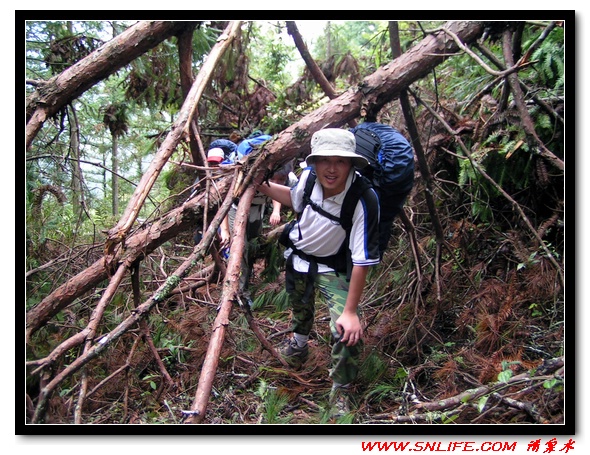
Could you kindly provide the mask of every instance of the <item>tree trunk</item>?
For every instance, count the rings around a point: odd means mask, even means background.
[[[233,233],[234,237],[227,266],[227,275],[224,282],[220,308],[216,317],[206,355],[199,377],[199,381],[193,404],[191,408],[192,413],[186,420],[186,424],[202,423],[205,415],[219,361],[219,356],[222,350],[226,327],[229,325],[229,318],[238,292],[241,261],[246,245],[246,227],[250,205],[255,193],[254,188],[250,187],[241,198],[236,215]]]
[[[307,47],[294,21],[286,21],[288,32],[293,38],[295,44],[314,79],[322,89],[329,99],[333,99],[338,96],[335,90],[326,77],[309,52]],[[349,126],[352,127],[356,126],[356,121],[353,119],[348,122]],[[325,57],[330,58],[331,54],[329,54]]]
[[[117,134],[112,134],[112,146],[111,167],[112,171],[111,175],[111,179],[112,211],[113,216],[118,216],[119,210],[119,181],[118,170],[119,166],[118,153],[118,138]]]
[[[193,51],[192,44],[192,39],[195,27],[185,29],[178,37],[179,71],[180,73],[181,87],[183,95],[183,100],[187,98],[194,81],[192,70],[192,55]],[[189,129],[189,140],[192,160],[193,164],[200,166],[206,165],[204,164],[199,151],[199,144],[192,129]]]
[[[194,228],[202,216],[204,209],[205,195],[201,194],[176,209],[169,212],[164,216],[145,228],[138,231],[126,239],[124,250],[117,255],[114,263],[132,263],[152,253],[156,248],[180,234]],[[90,291],[114,273],[115,269],[113,265],[105,267],[105,259],[101,258],[57,288],[27,313],[26,328],[26,340],[56,314],[70,304],[77,298]],[[217,187],[218,191],[213,191],[208,197],[211,218],[217,211],[223,197],[227,192],[230,180],[228,179],[219,183]]]
[[[331,99],[337,98],[337,94],[332,86],[309,52],[307,47],[294,21],[287,21],[286,23],[288,32],[293,38],[295,44],[314,79],[320,86],[326,95]],[[327,58],[331,57],[328,54]]]
[[[73,159],[71,162],[72,170],[72,178],[71,182],[72,196],[72,204],[73,212],[77,220],[79,220],[82,212],[82,208],[84,204],[83,180],[83,176],[80,163],[79,127],[76,112],[72,104],[68,109],[69,122],[70,128],[70,152],[69,152]]]
[[[85,58],[51,79],[41,86],[37,90],[27,101],[26,108],[26,144],[27,150],[45,122],[48,118],[54,115],[95,84],[111,75],[122,67],[170,37],[178,33],[190,23],[179,21],[141,21],[93,52]]]
[[[426,75],[434,68],[458,50],[458,45],[441,30],[430,35],[392,62],[385,65],[366,78],[357,86],[351,88],[346,92],[317,109],[283,131],[273,143],[265,148],[270,151],[269,164],[283,163],[299,155],[303,157],[309,153],[309,142],[313,133],[327,127],[339,127],[359,117],[362,108],[372,111],[378,111],[386,104],[398,98],[400,91]],[[451,30],[465,43],[475,41],[483,32],[484,27],[482,22],[468,21],[448,22],[445,27]]]

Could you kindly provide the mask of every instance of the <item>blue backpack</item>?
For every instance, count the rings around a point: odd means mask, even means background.
[[[409,192],[412,188],[414,177],[414,156],[412,146],[399,131],[389,125],[373,122],[364,122],[352,129],[357,143],[356,152],[369,160],[370,165],[360,172],[370,179],[376,189],[388,194],[401,194]]]
[[[224,159],[223,164],[227,164],[233,162],[237,155],[237,151],[238,147],[235,143],[230,140],[226,139],[217,139],[209,144],[209,149],[216,148],[221,148],[224,152]]]
[[[269,135],[261,134],[254,137],[250,137],[242,141],[237,147],[237,156],[239,160],[253,151],[252,150],[259,148],[262,144],[266,142],[273,137]]]

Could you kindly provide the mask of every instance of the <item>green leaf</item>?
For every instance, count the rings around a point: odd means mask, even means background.
[[[543,387],[546,389],[550,389],[554,387],[559,381],[555,378],[551,379],[550,379],[543,382]]]
[[[481,413],[485,407],[485,406],[487,403],[489,396],[485,395],[480,398],[477,405],[478,411]]]
[[[512,376],[513,375],[512,370],[503,370],[498,376],[498,381],[503,382],[508,382],[508,381]]]

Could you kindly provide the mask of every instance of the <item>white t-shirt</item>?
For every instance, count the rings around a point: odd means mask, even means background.
[[[324,257],[336,254],[346,237],[346,233],[340,224],[318,213],[310,205],[304,206],[303,195],[306,182],[312,168],[307,168],[303,172],[297,185],[291,189],[291,197],[293,209],[302,215],[290,232],[290,238],[296,248],[307,254],[319,257]],[[378,205],[371,208],[359,201],[354,211],[352,227],[349,246],[352,251],[352,264],[366,266],[379,264],[378,239],[378,220],[379,214]],[[348,177],[344,191],[332,197],[324,199],[322,186],[317,178],[311,194],[311,200],[325,211],[339,218],[346,193],[357,175],[353,168]],[[295,254],[293,258],[293,267],[300,272],[307,272],[309,263]],[[334,270],[318,261],[318,272],[322,273]],[[286,250],[285,257],[289,255],[292,251]]]

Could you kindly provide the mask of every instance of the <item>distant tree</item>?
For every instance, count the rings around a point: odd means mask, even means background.
[[[128,129],[128,118],[126,105],[121,103],[119,104],[112,104],[105,107],[104,112],[103,121],[110,131],[112,139],[112,153],[111,157],[112,185],[111,189],[112,195],[112,214],[117,217],[119,213],[119,175],[118,138],[127,133]]]

